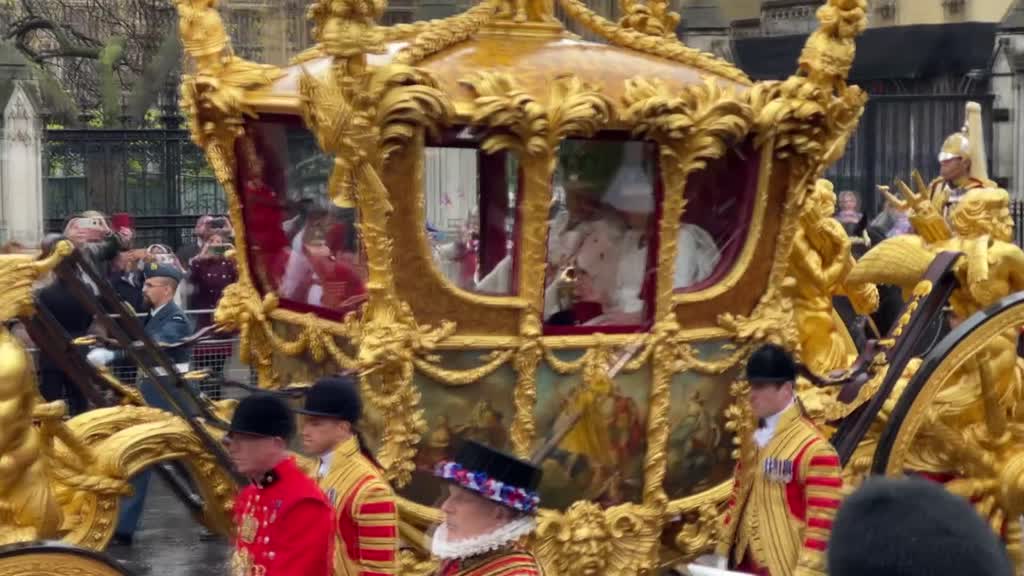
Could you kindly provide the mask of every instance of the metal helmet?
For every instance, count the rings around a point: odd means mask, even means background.
[[[956,158],[964,158],[971,161],[969,176],[982,181],[988,181],[986,152],[985,148],[981,106],[976,102],[967,102],[965,109],[965,123],[961,131],[948,136],[944,142],[938,157],[939,163]]]

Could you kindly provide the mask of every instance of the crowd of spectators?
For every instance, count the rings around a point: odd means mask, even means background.
[[[144,297],[144,271],[147,266],[170,266],[180,272],[182,279],[175,293],[174,302],[189,314],[191,322],[199,329],[212,323],[212,312],[225,287],[237,280],[237,268],[227,252],[233,247],[233,229],[227,217],[203,214],[195,224],[193,237],[186,240],[176,254],[169,245],[161,244],[142,244],[133,218],[127,214],[116,214],[110,217],[95,211],[86,211],[68,218],[62,234],[48,234],[39,247],[44,255],[49,254],[60,239],[68,239],[96,271],[108,280],[118,295],[145,324],[150,312],[149,300]],[[72,340],[89,334],[109,336],[87,307],[76,297],[72,289],[54,273],[40,280],[36,288],[38,302],[48,310]],[[41,395],[48,401],[62,399],[67,402],[69,415],[78,414],[88,409],[88,401],[61,368],[59,359],[49,357],[45,350],[39,350],[38,363]],[[216,376],[221,375],[231,351],[230,341],[204,347],[206,358],[203,367]],[[123,381],[134,382],[137,370],[129,358],[120,357],[109,366]],[[79,278],[87,289],[97,296],[100,290],[87,274],[79,271]],[[3,250],[10,252],[26,250],[24,246],[9,244]],[[22,330],[19,335],[33,345]],[[211,390],[215,397],[220,390]]]

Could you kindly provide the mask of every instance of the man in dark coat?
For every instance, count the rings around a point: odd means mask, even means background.
[[[144,269],[145,281],[143,287],[144,296],[150,311],[145,320],[144,328],[147,335],[157,344],[169,344],[179,342],[193,333],[192,323],[174,301],[175,292],[182,277],[180,271],[174,266],[152,263]],[[130,544],[142,513],[150,476],[150,471],[142,471],[132,482],[135,489],[132,496],[123,500],[119,522],[114,537],[116,543]],[[148,405],[167,410],[172,406],[159,390],[155,383],[143,378],[139,383],[140,390]],[[184,346],[167,352],[177,372],[183,373],[189,370],[190,350]],[[106,365],[122,356],[123,352],[115,352],[102,348],[95,348],[88,355],[89,361],[96,365]],[[168,376],[161,367],[153,368],[158,376]],[[168,382],[167,389],[174,393],[173,386]]]

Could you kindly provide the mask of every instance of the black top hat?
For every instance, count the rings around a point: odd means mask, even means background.
[[[302,409],[295,410],[300,414],[337,419],[355,423],[360,420],[362,412],[362,402],[354,379],[347,376],[335,376],[320,379],[306,392],[304,405]]]
[[[746,371],[747,380],[753,385],[760,384],[782,383],[795,381],[797,376],[797,367],[791,355],[783,347],[773,344],[767,344],[753,352],[747,362]]]
[[[542,476],[542,471],[528,462],[471,440],[466,440],[462,444],[453,460],[439,463],[436,469],[436,475],[465,489],[475,492],[483,497],[523,513],[534,513],[539,503],[537,492]]]
[[[264,393],[257,393],[242,399],[237,405],[230,424],[229,432],[269,437],[280,437],[289,441],[295,432],[294,416],[288,406],[280,399],[270,394]]]

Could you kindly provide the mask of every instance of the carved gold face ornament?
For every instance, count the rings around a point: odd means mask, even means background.
[[[572,530],[572,539],[569,547],[576,555],[579,560],[578,573],[584,576],[597,576],[605,573],[606,564],[602,550],[609,536],[603,522],[584,524]]]

